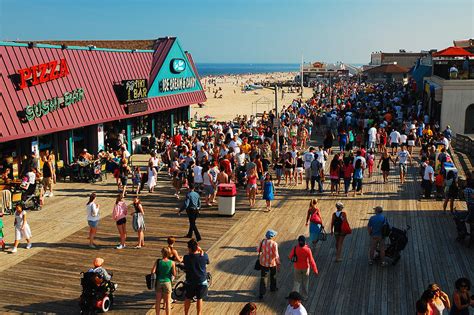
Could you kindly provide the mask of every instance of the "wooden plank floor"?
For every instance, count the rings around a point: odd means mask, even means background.
[[[474,279],[474,250],[466,248],[455,242],[456,231],[451,217],[442,213],[442,203],[435,201],[418,201],[419,187],[414,181],[416,169],[410,168],[408,182],[402,187],[393,171],[389,183],[383,185],[381,175],[377,173],[372,179],[365,179],[365,195],[353,198],[326,194],[318,196],[325,224],[329,225],[335,202],[343,201],[354,233],[347,237],[344,246],[344,260],[340,263],[334,263],[335,252],[334,241],[331,237],[316,247],[315,255],[320,273],[318,277],[312,275],[310,281],[310,297],[305,306],[311,314],[413,314],[415,301],[429,282],[437,282],[451,295],[455,279],[462,276]],[[98,235],[99,251],[86,248],[87,229],[84,217],[84,197],[87,191],[98,187],[69,188],[68,196],[55,195],[58,211],[74,229],[68,230],[63,226],[53,231],[54,226],[62,224],[53,211],[55,207],[32,214],[32,229],[35,236],[35,248],[30,251],[21,250],[15,255],[0,254],[0,276],[2,283],[0,290],[0,311],[73,313],[77,311],[77,299],[80,294],[79,272],[86,270],[95,256],[102,256],[106,261],[107,267],[114,272],[114,279],[119,285],[114,312],[137,313],[153,313],[153,292],[147,291],[144,285],[144,276],[150,269],[168,235],[185,235],[188,226],[186,216],[177,217],[175,208],[179,205],[173,197],[169,183],[163,178],[157,193],[143,196],[147,224],[146,239],[147,247],[140,250],[130,249],[120,251],[113,249],[119,239],[114,224],[102,207],[103,214]],[[204,307],[204,314],[235,314],[249,301],[257,302],[259,314],[282,314],[286,304],[285,297],[292,288],[292,266],[287,257],[299,234],[309,235],[304,223],[308,204],[312,196],[300,187],[279,187],[272,212],[250,211],[240,197],[237,215],[232,218],[217,217],[215,209],[205,209],[197,223],[203,235],[202,246],[209,250],[213,283]],[[385,268],[367,265],[368,238],[366,228],[373,206],[383,205],[390,222],[397,227],[412,226],[409,235],[409,242],[398,265]],[[252,269],[256,258],[255,248],[268,228],[277,229],[283,266],[277,276],[279,291],[266,296],[262,301],[257,301],[258,273]],[[110,183],[101,187],[104,201],[100,203],[111,209],[114,186]],[[184,254],[186,238],[178,239],[178,251]],[[173,313],[183,314],[182,303],[175,303]],[[129,245],[134,244],[136,237],[129,226]],[[463,203],[455,202],[458,209],[464,209]],[[263,200],[256,204],[263,210]],[[38,239],[51,239],[38,243]]]
[[[414,180],[418,169],[413,167],[409,169],[408,181],[402,186],[394,170],[391,174],[389,183],[383,185],[381,174],[376,173],[371,179],[365,179],[365,195],[353,197],[323,195],[318,197],[325,224],[329,227],[331,215],[335,208],[335,202],[340,201],[344,203],[354,233],[345,239],[343,263],[335,263],[335,246],[333,237],[317,245],[315,255],[320,274],[317,278],[311,274],[310,285],[310,296],[305,305],[310,314],[413,314],[415,302],[429,283],[436,282],[448,293],[452,294],[454,281],[462,275],[474,280],[474,251],[455,242],[456,232],[453,219],[442,211],[442,201],[419,201],[420,185]],[[274,211],[268,213],[253,211],[232,227],[209,251],[213,280],[208,299],[205,303],[204,314],[237,314],[246,302],[252,301],[257,303],[259,314],[282,314],[287,304],[285,298],[292,288],[292,265],[287,257],[300,234],[309,234],[304,222],[309,200],[314,197],[297,186],[279,188]],[[392,225],[401,228],[411,225],[408,247],[402,252],[401,260],[397,265],[384,268],[377,265],[369,266],[367,262],[369,240],[366,227],[375,205],[382,205]],[[259,275],[253,268],[256,257],[256,247],[269,227],[279,232],[276,240],[279,244],[282,266],[277,276],[278,292],[267,294],[262,301],[257,300]],[[182,313],[182,304],[176,304],[173,309],[178,314]],[[464,203],[457,201],[455,205],[458,209],[465,209]],[[263,209],[264,205],[262,200],[258,205]]]

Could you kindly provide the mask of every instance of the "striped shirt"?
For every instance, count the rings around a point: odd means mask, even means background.
[[[273,267],[280,264],[280,262],[278,250],[278,244],[274,241],[270,239],[265,239],[259,245],[257,249],[260,253],[260,258],[259,256],[260,263],[262,266],[267,267]]]

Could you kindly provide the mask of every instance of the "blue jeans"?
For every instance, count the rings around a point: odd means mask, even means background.
[[[354,178],[353,181],[353,189],[357,191],[361,191],[362,189],[362,179]]]
[[[350,186],[351,182],[351,178],[344,178],[344,190],[346,194],[348,193]]]
[[[311,191],[314,192],[315,182],[319,183],[318,184],[318,189],[319,193],[322,193],[323,191],[323,185],[321,181],[321,177],[319,176],[312,176],[311,179]]]

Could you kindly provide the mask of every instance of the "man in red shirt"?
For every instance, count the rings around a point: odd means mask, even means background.
[[[303,300],[307,300],[308,296],[309,282],[310,267],[317,276],[318,274],[318,270],[310,248],[306,243],[306,238],[302,235],[298,237],[298,245],[294,247],[290,253],[289,258],[294,264],[294,282],[293,291],[299,292],[303,296]]]
[[[173,141],[176,146],[180,146],[182,141],[182,137],[180,133],[177,133],[175,136],[174,134]]]

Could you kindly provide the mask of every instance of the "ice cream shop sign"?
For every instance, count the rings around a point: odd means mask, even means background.
[[[50,62],[32,66],[31,67],[18,70],[18,74],[20,75],[19,89],[24,89],[30,85],[32,86],[36,85],[60,78],[64,77],[69,74],[69,71],[66,59],[60,59],[59,61],[55,60]]]

